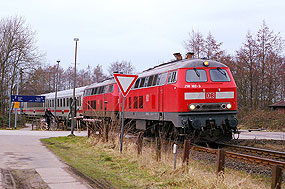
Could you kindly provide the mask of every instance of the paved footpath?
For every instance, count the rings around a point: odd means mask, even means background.
[[[285,132],[274,132],[258,131],[252,131],[250,132],[246,130],[241,130],[241,132],[239,136],[239,139],[254,139],[258,140],[262,139],[271,140],[285,140]],[[238,136],[239,135],[235,135],[236,139]]]
[[[66,136],[70,134],[70,131],[32,131],[28,128],[21,130],[0,130],[0,168],[3,170],[35,170],[39,174],[41,178],[50,188],[55,189],[82,189],[91,188],[84,181],[73,174],[68,170],[68,166],[62,162],[51,152],[41,143],[40,139],[44,138],[62,136]],[[0,175],[0,189],[5,188],[4,183],[3,175]],[[86,136],[87,132],[73,133],[77,136]]]

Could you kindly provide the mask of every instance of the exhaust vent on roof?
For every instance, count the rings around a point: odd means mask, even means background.
[[[182,60],[182,55],[179,53],[174,53],[173,55],[175,56],[176,60]]]
[[[192,59],[194,55],[194,53],[192,52],[188,52],[186,55],[186,59]]]

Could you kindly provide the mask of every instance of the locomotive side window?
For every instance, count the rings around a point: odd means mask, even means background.
[[[215,82],[229,82],[230,80],[230,78],[226,70],[224,69],[222,69],[218,67],[217,69],[211,69],[210,72],[210,76],[212,81]]]
[[[152,86],[154,76],[152,75],[151,77],[150,75],[148,81],[147,86]]]
[[[94,106],[94,101],[92,99],[91,104],[91,108],[95,109],[93,108]]]
[[[175,83],[177,79],[177,71],[172,71],[174,72],[170,72],[168,78],[168,83]]]
[[[145,79],[146,78],[141,78],[141,81],[139,87],[140,88],[144,87]]]
[[[186,81],[189,82],[207,82],[207,78],[206,71],[202,69],[198,69],[194,68],[195,69],[187,70],[186,73]]]
[[[138,108],[138,97],[136,95],[134,98],[134,107],[133,105],[134,109],[136,109]]]
[[[114,84],[113,86],[113,84],[109,86],[109,93],[113,93]]]
[[[134,88],[138,88],[139,87],[140,79],[141,78],[138,78],[135,83]]]
[[[104,91],[103,92],[104,94],[108,92],[108,86],[104,86]]]
[[[155,76],[154,74],[152,86],[155,86],[157,82],[158,75],[156,74]]]
[[[145,81],[143,87],[147,87],[148,82],[149,78],[150,77],[145,77]]]
[[[139,96],[139,108],[142,109],[143,107],[143,96]]]
[[[132,105],[131,101],[131,97],[129,97],[129,109],[131,109]]]
[[[155,85],[164,85],[166,81],[167,77],[167,72],[163,73],[158,75],[157,84]]]

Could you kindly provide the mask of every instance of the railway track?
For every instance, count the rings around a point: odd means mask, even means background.
[[[257,148],[244,146],[231,145],[227,144],[221,144],[223,145],[232,151],[237,152],[253,154],[255,154],[259,155],[273,159],[279,160],[281,161],[285,161],[285,152],[283,152],[271,150]]]
[[[228,159],[229,158],[255,164],[263,166],[270,167],[270,168],[274,165],[278,165],[282,167],[283,170],[285,170],[285,161],[281,161],[272,159],[265,158],[263,157],[259,157],[251,155],[245,154],[229,151],[225,151],[225,155]],[[217,154],[218,151],[219,150],[210,148],[199,146],[194,145],[190,147],[192,150],[204,152],[213,154]],[[268,150],[259,149],[255,149],[255,152],[258,154],[262,153],[263,154],[268,153],[266,154],[271,154],[271,156],[284,158],[284,154],[281,152],[272,151]],[[252,151],[254,151],[253,148]]]

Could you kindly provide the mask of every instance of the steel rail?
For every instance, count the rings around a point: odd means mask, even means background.
[[[237,160],[236,159],[250,163],[253,163],[259,165],[270,167],[274,165],[280,165],[285,171],[285,162],[259,157],[243,154],[238,153],[234,152],[225,151],[226,155],[226,157]],[[205,147],[191,145],[190,149],[197,151],[200,151],[213,154],[217,154],[217,151],[218,150]]]
[[[244,152],[249,152],[259,154],[259,155],[261,154],[263,155],[272,157],[281,159],[285,159],[285,152],[276,151],[272,150],[263,149],[251,147],[243,146],[232,145],[226,144],[221,144],[224,145],[233,149],[236,151],[239,151],[236,149],[240,149],[238,150]]]

